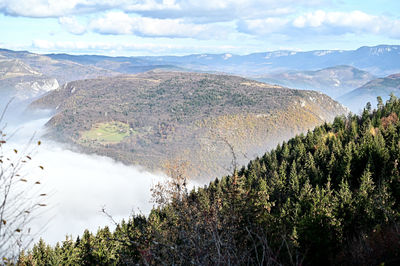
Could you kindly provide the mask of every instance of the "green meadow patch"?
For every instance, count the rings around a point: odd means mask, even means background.
[[[81,134],[80,142],[83,143],[94,143],[92,142],[103,144],[113,144],[121,142],[125,137],[129,136],[129,125],[118,121],[111,122],[105,123],[100,123],[94,124],[90,130],[86,131]]]

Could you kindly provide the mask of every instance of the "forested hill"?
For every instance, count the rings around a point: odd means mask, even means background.
[[[166,190],[154,189],[158,206],[153,209],[149,217],[136,216],[120,223],[113,233],[106,227],[95,233],[85,232],[77,241],[68,239],[54,247],[49,247],[42,241],[36,244],[30,255],[21,256],[21,265],[38,264],[152,264],[239,265],[275,265],[279,264],[326,265],[358,264],[363,265],[398,265],[400,261],[400,237],[399,230],[400,198],[400,123],[398,118],[400,114],[400,101],[393,96],[385,105],[381,104],[373,112],[368,104],[360,116],[337,117],[332,124],[325,123],[304,135],[300,135],[285,142],[263,156],[252,161],[245,167],[229,176],[217,179],[204,188],[186,192],[184,179],[181,171],[171,171],[175,181]]]
[[[83,151],[108,156],[128,164],[138,164],[152,170],[165,170],[166,162],[183,159],[192,166],[191,176],[210,180],[210,176],[214,177],[228,174],[232,159],[229,147],[224,140],[228,140],[237,155],[237,161],[242,164],[271,148],[281,141],[321,124],[325,121],[332,121],[335,116],[347,112],[346,108],[325,95],[314,91],[300,91],[250,80],[236,76],[181,72],[150,71],[142,74],[99,78],[71,82],[35,101],[32,106],[40,108],[55,108],[57,112],[47,124],[51,136],[57,140],[73,144]]]

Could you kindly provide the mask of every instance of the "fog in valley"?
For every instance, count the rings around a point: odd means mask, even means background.
[[[332,1],[328,0],[294,1],[224,0],[218,1],[168,0],[58,0],[0,0],[0,137],[0,265],[400,265],[400,1]]]
[[[26,107],[20,106],[20,108],[8,110],[2,122],[6,127],[4,131],[9,134],[9,139],[3,148],[3,152],[12,158],[14,154],[13,149],[17,149],[21,155],[33,149],[32,160],[23,167],[24,177],[28,180],[27,184],[32,184],[39,180],[41,184],[33,188],[30,193],[45,193],[49,195],[45,198],[40,198],[40,202],[46,205],[30,224],[33,233],[41,232],[35,238],[42,237],[47,243],[52,244],[64,240],[66,235],[71,235],[75,238],[83,233],[85,228],[95,233],[98,228],[107,225],[113,228],[113,223],[100,211],[104,206],[117,222],[129,218],[130,214],[139,213],[148,214],[152,207],[150,187],[163,179],[162,175],[148,172],[137,166],[127,166],[108,157],[84,154],[73,151],[64,145],[45,138],[45,124],[50,117],[48,112],[28,116],[26,112],[21,116],[17,110]],[[41,140],[41,146],[37,145],[37,140]],[[38,165],[44,166],[43,171]]]

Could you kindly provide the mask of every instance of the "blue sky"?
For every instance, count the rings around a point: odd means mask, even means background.
[[[179,55],[195,53],[228,53],[245,54],[264,51],[279,50],[355,49],[361,46],[372,46],[380,44],[400,44],[400,3],[396,0],[365,1],[326,0],[149,0],[0,0],[0,47],[17,50],[27,50],[40,53],[100,54],[111,55]]]

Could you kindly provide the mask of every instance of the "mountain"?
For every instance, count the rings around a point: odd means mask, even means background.
[[[202,177],[227,173],[230,166],[247,162],[249,157],[253,157],[263,153],[272,145],[289,137],[302,132],[347,111],[344,107],[325,95],[314,91],[300,91],[250,80],[235,76],[182,72],[172,72],[153,71],[135,75],[126,75],[70,82],[32,103],[31,108],[54,108],[56,113],[47,124],[52,129],[51,136],[59,140],[75,144],[85,151],[110,156],[125,163],[142,165],[151,169],[162,169],[168,161],[183,160],[198,172],[191,173],[192,176]]]
[[[8,113],[14,114],[21,112],[21,105],[27,105],[35,99],[44,94],[59,87],[59,85],[56,79],[48,77],[37,71],[18,59],[4,59],[0,58],[0,108],[4,108],[7,103],[12,99],[11,103],[8,107]]]
[[[11,59],[19,59],[36,71],[57,79],[60,84],[75,80],[91,78],[102,76],[111,76],[119,74],[134,74],[157,69],[206,72],[211,73],[220,72],[252,77],[263,76],[267,74],[294,71],[314,71],[335,66],[346,65],[366,71],[378,76],[383,76],[400,72],[400,45],[380,45],[372,47],[364,47],[354,50],[321,50],[301,52],[297,51],[278,51],[238,55],[228,53],[220,54],[197,54],[182,56],[159,56],[113,57],[97,55],[84,55],[52,54],[42,55],[21,51],[15,51],[0,49],[0,58]]]
[[[193,68],[198,65],[197,69],[206,70],[214,69],[213,70],[244,75],[257,75],[273,72],[291,70],[314,70],[339,65],[348,65],[370,72],[375,75],[391,74],[400,71],[399,58],[400,60],[400,46],[396,45],[382,45],[373,47],[362,47],[356,50],[325,50],[301,52],[293,51],[280,51],[257,53],[241,56],[229,54],[215,55],[192,55],[188,56],[171,58],[155,57],[159,62],[170,61],[175,61],[186,67]],[[143,57],[146,59],[151,59],[151,57]]]
[[[86,230],[76,241],[70,237],[52,248],[41,240],[35,245],[31,252],[20,256],[20,265],[57,265],[61,264],[76,265],[86,264],[93,265],[208,265],[400,265],[400,170],[399,166],[400,120],[400,100],[393,98],[372,112],[368,108],[359,116],[336,117],[333,123],[326,123],[303,135],[297,136],[279,145],[259,158],[254,159],[246,166],[228,176],[216,179],[205,186],[188,191],[185,176],[180,168],[175,168],[168,183],[155,187],[153,192],[156,205],[148,216],[137,214],[117,224],[112,231],[107,225],[93,233]]]
[[[341,66],[336,66],[314,71],[291,71],[264,75],[256,78],[260,81],[289,87],[299,89],[317,90],[326,94],[333,98],[336,98],[358,87],[375,78],[372,74],[369,73],[350,66],[340,65]]]
[[[170,70],[185,70],[177,65],[173,65],[168,63],[164,64],[143,59],[134,57],[112,57],[96,55],[80,55],[58,54],[48,54],[47,56],[55,60],[65,60],[88,66],[93,66],[98,67],[103,69],[107,69],[115,72],[127,74],[134,74],[148,71],[157,69]]]
[[[247,55],[237,55],[228,53],[220,54],[198,54],[182,56],[152,56],[130,57],[111,57],[91,55],[82,55],[74,56],[62,54],[50,54],[46,56],[55,60],[66,60],[75,62],[81,64],[94,65],[111,70],[126,73],[133,73],[131,69],[135,71],[139,68],[143,66],[150,68],[156,66],[174,66],[186,69],[209,72],[222,72],[242,75],[247,76],[258,76],[273,72],[316,70],[339,65],[348,65],[371,73],[378,76],[383,76],[395,73],[400,72],[400,45],[380,45],[372,47],[361,47],[355,50],[321,50],[301,52],[297,51],[276,51],[259,53],[255,53]]]
[[[38,72],[46,76],[57,79],[58,84],[62,84],[69,81],[88,78],[93,78],[101,76],[110,76],[120,74],[119,72],[115,72],[111,70],[105,69],[91,65],[85,65],[77,63],[72,61],[66,60],[59,60],[53,59],[47,56],[43,55],[36,54],[25,51],[15,51],[3,49],[0,49],[0,59],[5,60],[19,60],[19,62],[22,62],[35,72]]]
[[[381,97],[383,101],[389,99],[391,93],[397,96],[400,96],[400,74],[395,74],[382,78],[375,79],[352,91],[337,99],[348,107],[354,112],[358,112],[364,107],[360,104],[363,103],[369,102],[373,105],[376,105],[378,96],[382,96]]]
[[[38,72],[33,69],[29,66],[25,64],[21,61],[16,59],[2,59],[1,57],[0,62],[0,79],[15,78],[15,77],[40,75],[42,74]]]

